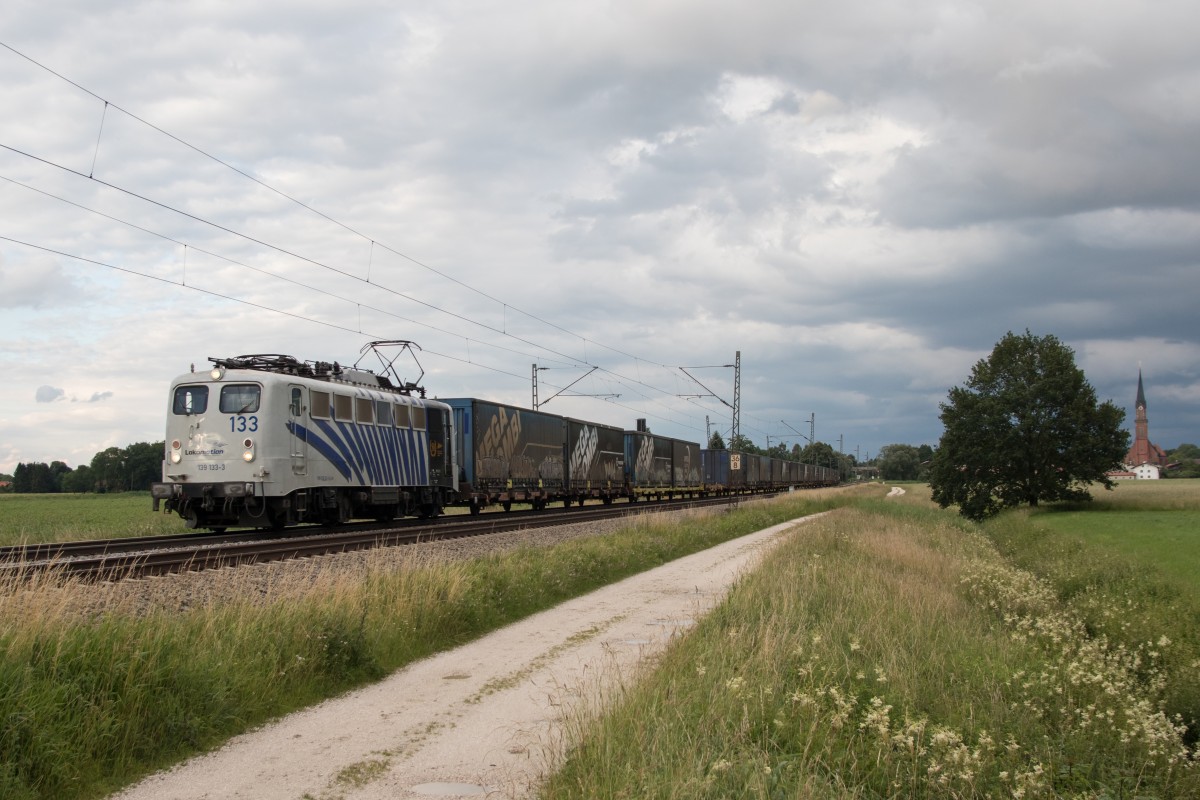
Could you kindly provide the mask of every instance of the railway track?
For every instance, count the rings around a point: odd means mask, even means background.
[[[340,526],[332,528],[294,528],[281,532],[246,531],[220,534],[200,532],[179,535],[37,544],[0,547],[0,577],[24,577],[50,572],[91,580],[117,580],[361,550],[567,524],[617,518],[623,516],[719,505],[735,505],[747,497],[721,497],[640,504],[629,504],[464,516],[444,516],[436,519]]]

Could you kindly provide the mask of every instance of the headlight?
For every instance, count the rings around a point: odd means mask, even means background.
[[[173,450],[170,455],[170,459],[173,464],[178,464],[181,460],[181,454],[178,450]]]
[[[248,450],[243,453],[243,460],[248,463],[253,461],[255,457],[254,450]]]
[[[224,368],[220,367],[214,367],[210,372],[210,376],[213,381],[220,381],[223,377],[225,373]]]

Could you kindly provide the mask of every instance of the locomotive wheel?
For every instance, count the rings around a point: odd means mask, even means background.
[[[511,511],[511,505],[512,505],[511,501],[503,501],[501,504],[504,511],[507,512]]]
[[[482,508],[480,504],[476,502],[471,502],[469,508],[470,513],[472,516],[479,515],[481,512]]]
[[[340,525],[346,523],[351,518],[351,505],[349,497],[347,495],[339,493],[336,500],[336,507],[324,509],[324,515],[326,523],[330,525]]]

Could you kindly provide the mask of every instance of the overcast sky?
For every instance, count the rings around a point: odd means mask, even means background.
[[[1098,395],[1126,409],[1130,431],[1139,367],[1145,378],[1152,441],[1166,448],[1200,440],[1200,42],[1194,2],[856,2],[652,0],[490,2],[9,0],[0,34],[0,472],[29,461],[84,463],[104,447],[162,439],[169,380],[210,358],[265,352],[351,364],[369,339],[416,340],[430,396],[475,396],[528,406],[535,362],[543,400],[597,367],[544,409],[630,428],[642,417],[655,432],[702,441],[706,422],[728,437],[735,352],[741,351],[741,431],[760,445],[815,437],[862,459],[890,443],[937,444],[939,404],[1006,332],[1052,334],[1071,347]]]

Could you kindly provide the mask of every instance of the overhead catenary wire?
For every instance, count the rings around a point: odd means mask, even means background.
[[[290,277],[276,273],[182,241],[177,238],[155,231],[138,224],[95,209],[4,175],[0,175],[1,180],[87,212],[161,239],[184,248],[183,279],[180,285],[187,287],[186,276],[187,254],[189,250],[216,258],[236,266],[253,271],[319,294],[412,324],[421,326],[437,332],[479,344],[526,358],[536,358],[534,354],[510,348],[480,339],[475,339],[422,321],[400,316],[392,312],[311,285]],[[575,362],[564,361],[556,362],[567,366]]]
[[[180,287],[219,299],[244,305],[257,309],[286,316],[298,320],[315,324],[353,334],[366,336],[371,339],[382,339],[386,334],[364,331],[313,317],[296,313],[226,294],[195,286]],[[151,275],[53,248],[24,241],[0,234],[0,241],[6,241],[45,252],[153,281],[175,285],[179,285],[169,279],[159,276]],[[524,376],[478,362],[473,362],[450,354],[424,348],[422,352],[441,358],[481,368],[513,378],[524,379]],[[665,421],[673,421],[615,402],[614,405]]]
[[[378,241],[335,218],[275,187],[178,136],[127,110],[25,54],[0,40],[0,45],[39,68],[79,89],[104,104],[104,110],[96,147],[97,155],[103,128],[103,119],[110,107],[200,155],[242,176],[269,191],[324,219],[371,244],[376,245],[472,292],[547,326],[580,339],[585,342],[590,342],[635,361],[638,357],[600,342],[592,340],[495,297],[473,285],[460,280],[409,255]]]
[[[374,289],[383,290],[395,296],[423,306],[433,311],[447,315],[467,324],[477,326],[489,332],[512,339],[542,352],[564,359],[563,364],[583,364],[609,374],[618,384],[627,388],[646,402],[661,406],[669,413],[676,413],[674,409],[667,408],[661,402],[636,390],[635,386],[640,386],[653,393],[670,397],[676,393],[652,384],[641,378],[641,364],[672,370],[671,366],[634,355],[623,350],[591,339],[510,304],[472,285],[416,259],[365,234],[308,204],[301,201],[254,176],[238,168],[127,110],[24,54],[4,42],[0,42],[1,46],[50,74],[103,103],[101,118],[91,172],[87,175],[53,161],[2,143],[0,147],[11,152],[100,185],[106,188],[123,194],[221,231],[322,269],[330,271],[338,276],[369,285]],[[373,259],[374,249],[378,247],[410,262],[417,266],[489,300],[500,305],[505,313],[505,323],[499,328],[458,313],[371,280],[370,265],[365,279],[353,273],[308,257],[285,247],[281,247],[186,211],[118,185],[95,177],[95,167],[106,118],[110,107],[154,131],[245,178],[292,203],[364,240],[370,244],[369,258]],[[583,357],[569,354],[510,332],[507,322],[507,313],[509,309],[548,327],[580,340],[584,347]],[[233,260],[188,243],[159,234],[139,226],[133,226],[152,235],[159,236],[183,247],[185,254],[189,248],[281,280],[285,280],[309,291],[320,292],[326,296],[343,301],[353,303],[360,308],[365,307],[357,301]],[[631,377],[599,364],[594,364],[588,360],[587,347],[588,342],[606,350],[632,360],[637,373],[636,377]],[[156,280],[162,279],[67,253],[6,237],[1,238],[71,258],[82,260]],[[373,306],[364,306],[371,310],[409,322],[416,322],[429,328],[464,340],[469,344],[473,339],[465,335],[406,318]],[[467,360],[445,354],[433,353],[436,355],[487,369],[516,378],[523,378],[514,373],[472,360],[469,355]],[[305,317],[281,310],[268,308],[279,313],[356,333],[360,331]],[[266,308],[254,303],[203,289],[186,286],[186,280],[180,285],[218,297]],[[131,224],[57,196],[60,200],[124,224]],[[533,357],[526,353],[487,342],[483,343],[503,351]],[[5,178],[11,182],[30,188],[24,184]],[[642,410],[635,410],[640,414],[647,414]],[[628,407],[617,402],[617,406]],[[538,360],[546,360],[544,355]],[[44,193],[51,198],[56,196]]]
[[[630,381],[665,395],[671,395],[669,391],[621,374],[604,366],[592,364],[587,358],[570,355],[509,332],[504,328],[499,328],[471,318],[379,283],[373,283],[350,272],[327,264],[257,238],[109,182],[85,175],[77,170],[0,142],[0,148],[97,184],[237,237],[360,283],[366,284],[428,308],[552,354],[569,361],[593,366],[623,381]],[[638,359],[644,362],[669,369],[666,365],[658,364],[647,359]],[[585,344],[590,340],[580,337]]]

